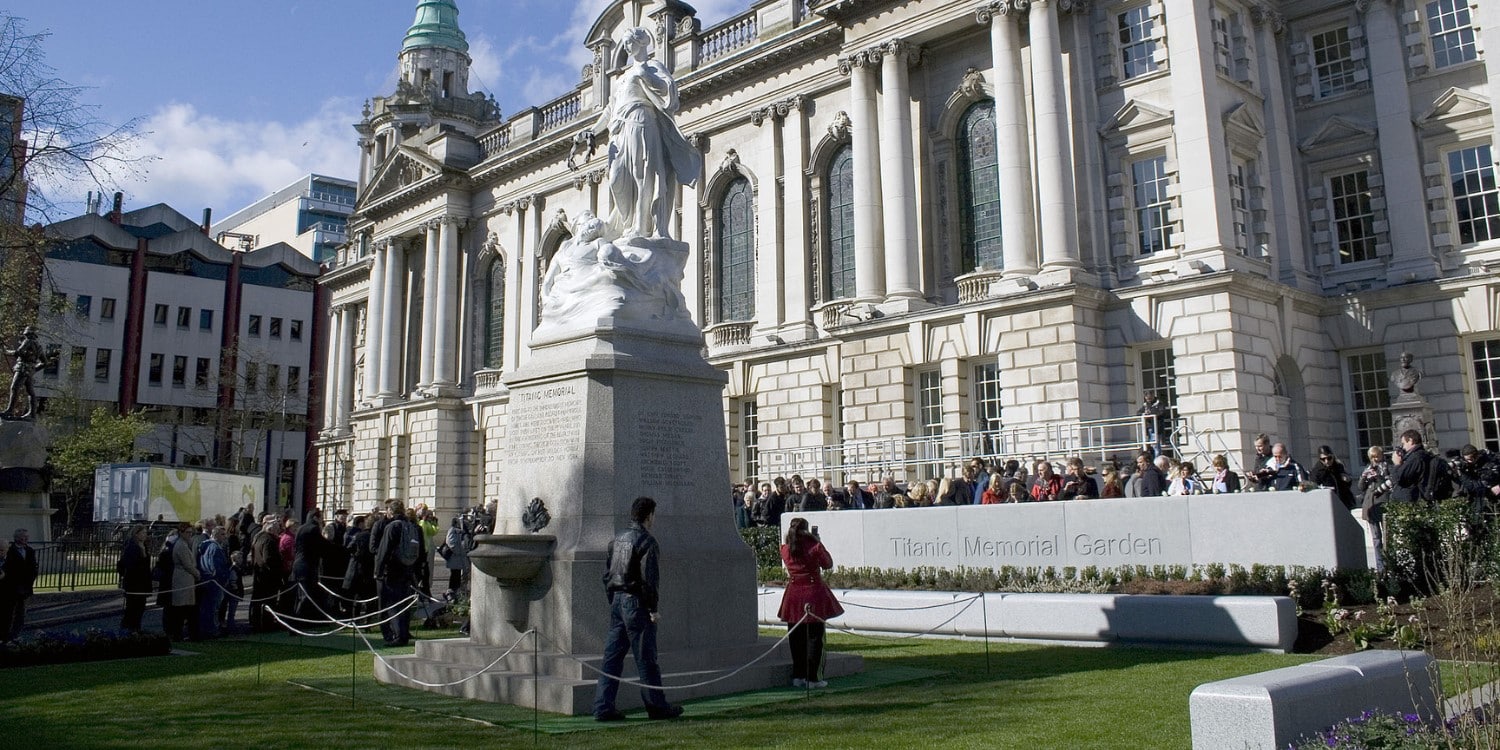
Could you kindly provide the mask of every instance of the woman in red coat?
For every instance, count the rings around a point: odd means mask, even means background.
[[[826,688],[827,682],[820,679],[826,628],[824,621],[842,615],[844,610],[822,578],[821,570],[833,568],[832,557],[814,534],[810,532],[806,519],[798,517],[791,520],[780,552],[788,578],[778,617],[789,625],[789,638],[793,659],[793,687]]]

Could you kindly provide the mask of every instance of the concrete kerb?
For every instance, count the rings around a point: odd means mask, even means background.
[[[833,627],[871,633],[906,634],[954,638],[993,638],[1025,642],[1068,643],[1080,645],[1159,645],[1175,647],[1289,652],[1295,642],[1297,629],[1294,603],[1287,597],[1245,596],[1175,596],[1096,594],[1036,594],[860,590],[835,591],[847,612],[832,622]],[[760,624],[779,625],[780,588],[763,587],[757,601]]]
[[[1440,691],[1431,655],[1412,651],[1368,651],[1200,685],[1189,697],[1191,729],[1194,750],[1219,750],[1223,748],[1280,748],[1367,711],[1417,714],[1431,721],[1442,717]]]

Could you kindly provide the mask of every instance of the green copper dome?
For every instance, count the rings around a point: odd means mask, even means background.
[[[418,4],[414,22],[407,32],[402,45],[402,51],[420,48],[445,48],[467,53],[468,45],[464,32],[459,28],[457,22],[458,10],[454,0],[421,0]]]

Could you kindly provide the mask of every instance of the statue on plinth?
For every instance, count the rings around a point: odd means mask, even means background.
[[[1424,443],[1430,451],[1436,451],[1438,443],[1430,406],[1417,390],[1417,386],[1422,377],[1421,371],[1413,367],[1413,354],[1403,351],[1399,358],[1400,366],[1389,374],[1389,381],[1397,387],[1398,393],[1390,406],[1393,435],[1399,435],[1409,429],[1416,430],[1424,435]]]
[[[652,327],[691,323],[681,286],[688,255],[687,244],[671,237],[671,223],[681,185],[695,185],[701,172],[700,154],[688,143],[673,119],[680,106],[675,82],[664,64],[652,58],[653,38],[649,31],[638,26],[625,32],[620,47],[629,60],[599,120],[576,136],[568,166],[577,170],[574,158],[586,148],[591,157],[598,137],[608,132],[608,220],[586,211],[572,224],[572,236],[558,248],[543,280],[539,335],[590,326],[604,319],[642,323]]]
[[[35,372],[45,367],[45,353],[37,338],[35,327],[27,326],[23,331],[21,340],[14,349],[4,349],[5,354],[14,360],[12,379],[9,390],[9,398],[6,408],[0,414],[0,418],[6,417],[31,418],[34,414],[36,397],[33,385],[33,377]],[[25,409],[22,413],[16,414],[18,396],[24,392],[26,398]]]

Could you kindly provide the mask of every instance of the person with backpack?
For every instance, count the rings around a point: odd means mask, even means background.
[[[1414,429],[1403,432],[1400,436],[1401,446],[1394,453],[1392,459],[1390,500],[1397,502],[1414,502],[1418,500],[1432,500],[1428,495],[1432,494],[1428,488],[1432,463],[1435,459],[1424,447],[1422,434]]]
[[[226,550],[227,534],[224,527],[215,525],[209,538],[198,547],[197,558],[200,581],[198,599],[198,628],[200,636],[207,638],[219,636],[218,611],[230,583],[231,573],[229,556]]]
[[[411,521],[406,518],[404,504],[399,500],[391,500],[388,506],[389,521],[384,525],[375,559],[375,574],[379,584],[381,610],[392,608],[414,595],[417,569],[425,551],[421,530]],[[381,625],[385,646],[404,646],[410,644],[410,626],[411,606],[405,606],[397,613],[387,613],[388,620]]]

